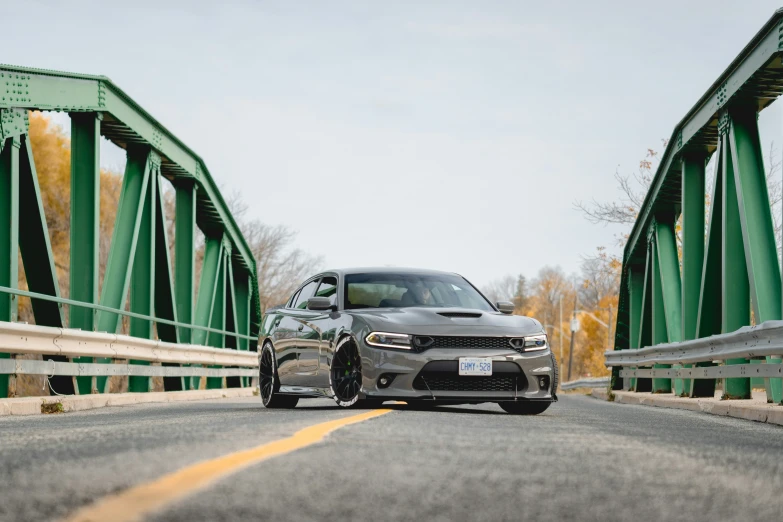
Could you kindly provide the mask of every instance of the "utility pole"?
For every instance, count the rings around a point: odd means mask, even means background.
[[[562,325],[563,319],[563,298],[562,293],[559,297],[559,321],[558,325],[559,343],[559,347],[560,375],[562,375],[563,357],[563,329]]]
[[[574,306],[572,319],[571,324],[571,333],[570,348],[568,365],[568,369],[567,380],[571,381],[572,371],[573,355],[574,349],[577,320],[578,296],[576,289],[576,284],[574,284]]]

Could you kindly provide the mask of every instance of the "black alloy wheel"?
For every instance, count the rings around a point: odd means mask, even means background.
[[[269,409],[280,408],[294,408],[298,402],[298,397],[282,395],[279,392],[280,385],[277,373],[273,349],[271,343],[266,343],[263,347],[262,354],[259,363],[259,392],[264,406]]]
[[[335,400],[340,407],[350,407],[357,404],[362,385],[361,358],[357,345],[351,338],[347,337],[338,343],[332,361],[330,373],[330,385]]]

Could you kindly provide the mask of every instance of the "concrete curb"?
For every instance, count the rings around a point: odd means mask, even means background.
[[[28,397],[22,398],[0,399],[0,416],[9,415],[39,415],[45,413],[51,413],[72,412],[111,406],[125,406],[139,404],[176,402],[227,398],[248,397],[255,395],[256,388],[232,388],[228,389],[201,390],[170,392],[103,394],[76,396]]]
[[[711,398],[682,398],[671,395],[658,395],[621,391],[614,391],[611,400],[607,389],[594,389],[591,394],[594,398],[625,404],[641,405],[688,410],[702,413],[725,416],[783,426],[783,406],[770,404],[748,404],[748,401],[727,401]]]

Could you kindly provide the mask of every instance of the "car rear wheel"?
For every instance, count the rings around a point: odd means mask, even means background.
[[[279,392],[280,384],[277,371],[273,348],[271,343],[265,343],[262,350],[262,354],[259,363],[259,390],[263,405],[267,408],[272,409],[280,408],[285,409],[293,408],[298,404],[299,397],[282,395]]]
[[[358,347],[351,337],[346,337],[338,343],[333,357],[330,372],[330,386],[334,399],[339,406],[347,408],[360,406],[359,399],[362,383],[361,360]]]
[[[519,401],[517,402],[502,402],[498,403],[500,407],[508,413],[520,415],[535,415],[543,413],[550,406],[551,402],[547,401]]]

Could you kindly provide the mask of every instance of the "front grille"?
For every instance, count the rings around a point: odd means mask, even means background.
[[[524,374],[518,365],[512,362],[504,361],[493,361],[493,376],[460,376],[458,370],[458,361],[431,361],[425,365],[413,381],[413,388],[417,390],[432,391],[483,392],[509,392],[525,390],[528,384]]]
[[[477,376],[466,377],[464,376],[455,376],[434,372],[422,372],[416,378],[413,383],[413,387],[418,390],[447,391],[470,392],[513,392],[517,387],[517,381],[518,377],[507,375]]]
[[[448,348],[471,349],[504,349],[508,350],[512,348],[507,337],[478,337],[456,336],[414,336],[414,344],[420,351],[432,348]]]

